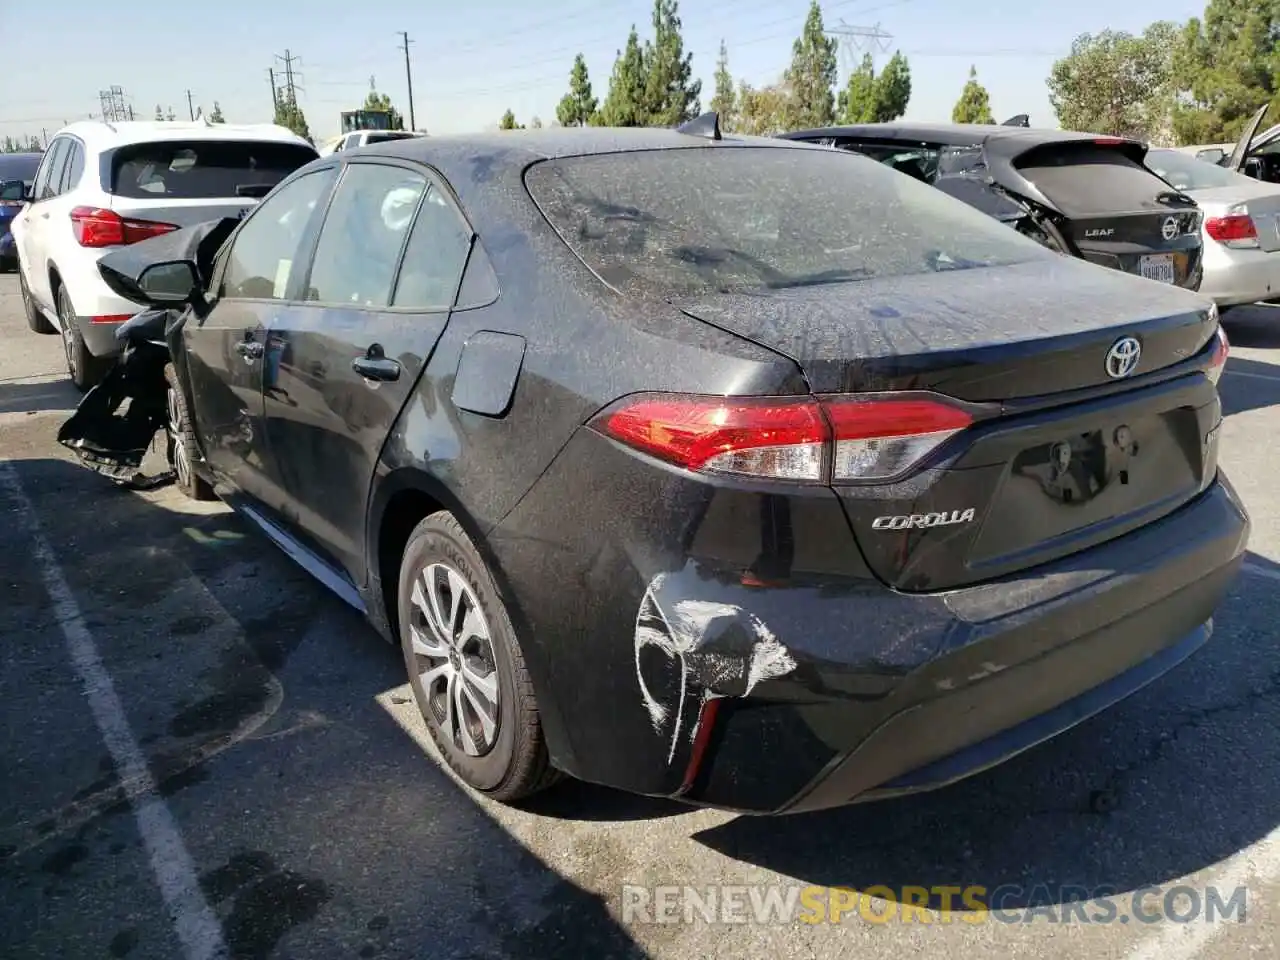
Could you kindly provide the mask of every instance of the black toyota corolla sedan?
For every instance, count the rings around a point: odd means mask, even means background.
[[[172,236],[111,255],[140,299],[184,310],[170,326],[170,429],[179,483],[192,494],[218,494],[402,648],[417,703],[446,763],[470,786],[509,803],[566,774],[628,790],[756,813],[809,810],[941,786],[1005,759],[1112,705],[1175,666],[1203,645],[1245,548],[1250,520],[1217,463],[1221,409],[1216,388],[1228,351],[1213,306],[1194,294],[1056,255],[959,201],[870,160],[783,140],[721,136],[713,117],[681,129],[562,129],[406,140],[314,161],[283,182],[232,231],[209,266],[162,256]]]
[[[1193,200],[1144,166],[1147,145],[1136,140],[1092,134],[1001,125],[907,123],[899,121],[797,131],[781,135],[787,139],[825,145],[866,155],[960,199],[1056,251],[1161,282],[1198,290],[1203,273],[1201,227],[1203,215]]]

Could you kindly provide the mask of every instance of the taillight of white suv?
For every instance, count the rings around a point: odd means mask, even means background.
[[[162,222],[122,217],[112,210],[86,206],[78,206],[71,211],[70,216],[75,237],[78,243],[83,247],[95,248],[128,245],[179,229],[178,225]]]

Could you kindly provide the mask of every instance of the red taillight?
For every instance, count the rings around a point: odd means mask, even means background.
[[[1206,373],[1210,380],[1216,384],[1221,379],[1229,354],[1229,341],[1222,326],[1218,326],[1215,335],[1209,362]]]
[[[593,424],[607,435],[638,450],[689,470],[759,478],[808,482],[887,479],[903,473],[955,433],[972,423],[969,414],[941,400],[890,396],[827,398],[738,398],[660,395],[639,396],[599,416]]]
[[[1245,248],[1258,246],[1258,236],[1255,223],[1249,215],[1232,213],[1226,216],[1207,218],[1204,224],[1205,231],[1212,239],[1229,247]]]
[[[70,216],[76,240],[81,246],[95,248],[131,244],[179,229],[175,224],[121,217],[116,211],[79,205],[71,211]]]

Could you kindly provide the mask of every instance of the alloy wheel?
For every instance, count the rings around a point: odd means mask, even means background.
[[[459,572],[446,563],[432,563],[425,567],[414,582],[411,597],[411,619],[408,625],[412,649],[425,703],[443,735],[469,756],[482,756],[489,752],[497,741],[499,722],[499,685],[491,633],[475,593]]]
[[[192,468],[186,445],[183,441],[183,429],[182,414],[176,391],[170,387],[167,393],[167,418],[166,429],[168,437],[171,465],[182,488],[187,491],[192,485]]]

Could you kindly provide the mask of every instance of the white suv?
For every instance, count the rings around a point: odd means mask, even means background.
[[[99,258],[118,247],[212,219],[241,216],[282,179],[319,155],[312,145],[283,126],[146,121],[119,122],[82,121],[65,127],[49,142],[24,208],[11,225],[19,260],[20,282],[28,324],[35,333],[62,334],[71,378],[82,391],[99,382],[120,349],[113,335],[118,326],[141,308],[113,294],[96,269]]]

